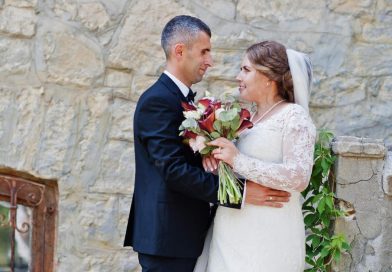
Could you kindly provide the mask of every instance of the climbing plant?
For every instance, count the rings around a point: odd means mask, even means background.
[[[345,238],[342,234],[333,234],[332,229],[334,220],[339,217],[346,214],[334,205],[335,196],[334,191],[333,173],[331,170],[336,158],[332,153],[331,148],[331,144],[334,134],[326,130],[320,130],[318,136],[315,147],[314,158],[314,163],[310,183],[306,190],[302,194],[305,199],[302,209],[303,211],[306,231],[308,234],[306,241],[306,262],[311,267],[305,270],[307,272],[324,272],[329,271],[332,261],[339,262],[342,253],[351,249]]]

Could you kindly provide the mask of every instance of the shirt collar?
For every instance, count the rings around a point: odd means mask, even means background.
[[[173,75],[169,72],[166,70],[164,70],[164,72],[178,87],[184,96],[185,97],[187,97],[189,92],[189,88],[183,83]]]

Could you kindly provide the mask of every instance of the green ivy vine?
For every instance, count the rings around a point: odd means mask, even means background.
[[[339,262],[342,253],[350,250],[350,247],[342,233],[333,235],[333,222],[339,217],[346,214],[333,204],[335,197],[334,190],[333,173],[331,170],[336,158],[332,153],[331,148],[331,142],[334,136],[333,133],[326,130],[320,130],[318,136],[315,147],[314,158],[314,164],[310,182],[308,187],[302,194],[305,199],[302,208],[304,216],[305,228],[308,235],[306,241],[306,262],[311,267],[305,270],[307,272],[325,272],[330,270],[332,261]]]

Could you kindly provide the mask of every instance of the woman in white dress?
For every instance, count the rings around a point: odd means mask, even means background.
[[[308,113],[308,103],[312,77],[312,71],[310,61],[307,55],[286,48],[277,42],[265,41],[251,46],[247,50],[238,76],[240,96],[244,100],[256,103],[257,109],[252,118],[254,127],[241,134],[236,146],[225,138],[220,138],[210,143],[218,147],[213,153],[215,159],[222,160],[232,166],[235,172],[249,180],[271,188],[288,191],[292,194],[290,200],[279,209],[266,206],[246,205],[240,210],[219,206],[215,217],[207,270],[211,272],[239,272],[298,272],[304,270],[305,256],[305,235],[300,194],[308,185],[313,163],[313,153],[316,134],[315,127]]]

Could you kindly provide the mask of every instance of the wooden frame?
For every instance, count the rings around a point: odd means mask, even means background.
[[[56,237],[58,206],[58,193],[57,182],[53,180],[42,180],[29,175],[16,172],[9,169],[5,172],[0,169],[0,200],[9,202],[11,206],[10,211],[10,219],[8,223],[13,232],[19,231],[17,227],[23,222],[16,224],[16,214],[17,212],[16,205],[19,204],[32,208],[33,212],[32,225],[31,251],[32,257],[30,267],[30,272],[50,272],[54,271],[55,243]]]

